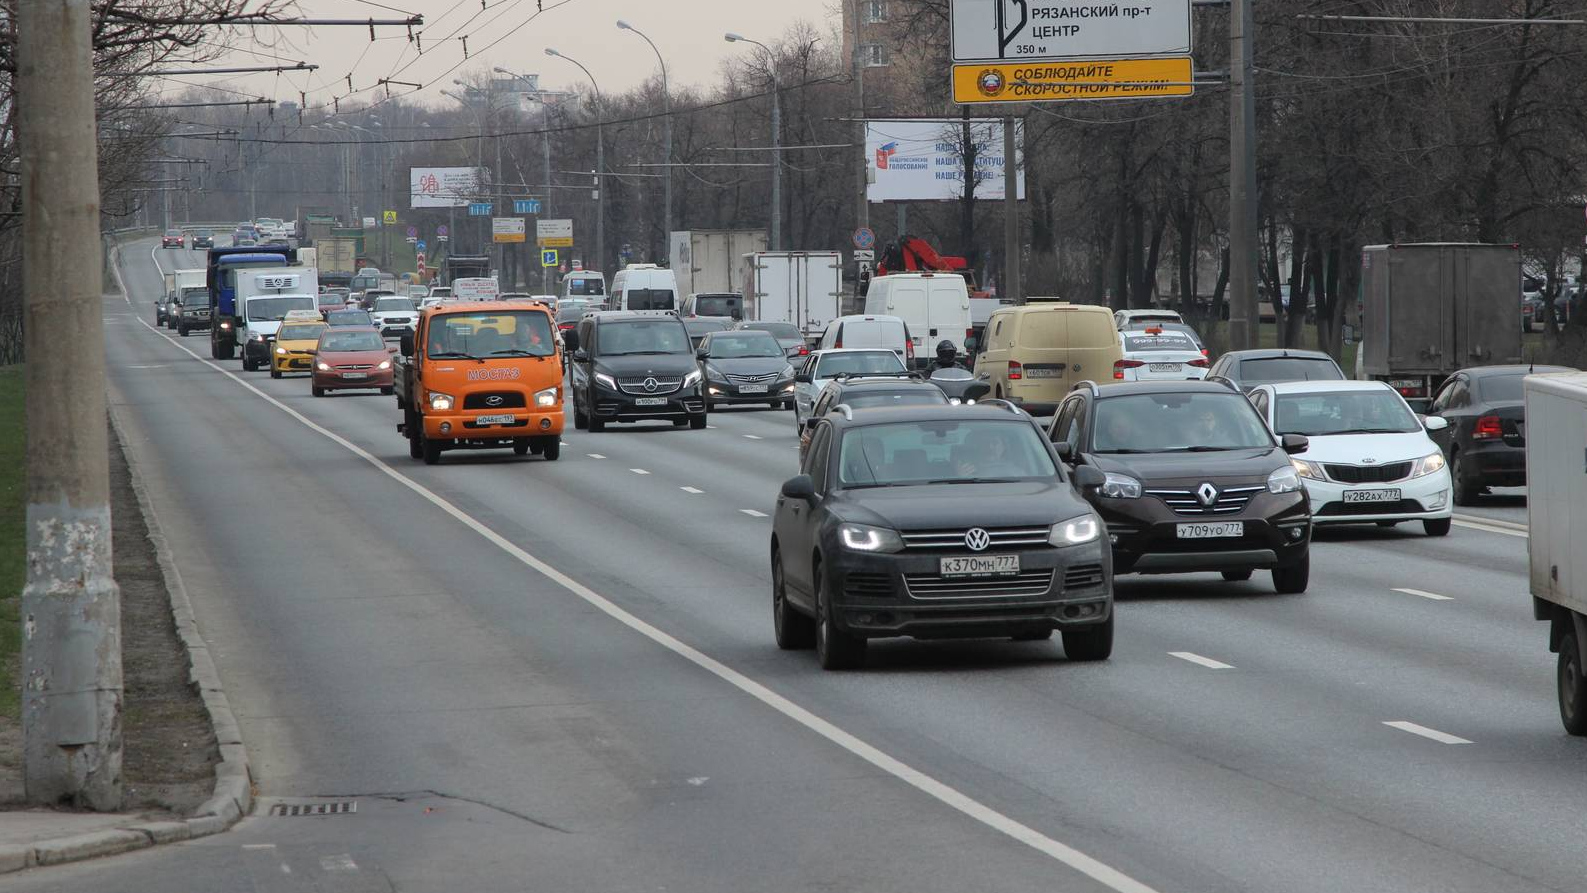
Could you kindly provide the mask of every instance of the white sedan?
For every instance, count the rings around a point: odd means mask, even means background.
[[[1122,353],[1122,358],[1114,362],[1113,379],[1118,381],[1184,380],[1205,378],[1210,364],[1199,345],[1188,333],[1156,326],[1119,331]]]
[[[861,377],[873,375],[904,376],[908,373],[898,354],[889,349],[848,348],[812,351],[797,370],[794,402],[796,431],[803,431],[803,420],[810,412],[815,400],[827,383],[842,375]]]
[[[1451,478],[1440,449],[1426,433],[1446,426],[1444,419],[1433,417],[1421,422],[1398,393],[1380,381],[1311,381],[1261,385],[1248,395],[1276,434],[1300,434],[1310,439],[1307,451],[1291,457],[1308,493],[1315,524],[1375,522],[1382,527],[1419,519],[1428,536],[1445,536],[1452,524]]]

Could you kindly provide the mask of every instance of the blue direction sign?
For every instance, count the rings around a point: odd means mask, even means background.
[[[558,264],[558,251],[555,249],[542,249],[542,266],[547,268],[556,267]]]
[[[416,244],[416,250],[419,252],[423,252],[426,250],[427,246],[426,242],[423,240],[418,240]]]
[[[538,199],[514,199],[514,214],[529,215],[538,215],[541,211],[541,201]]]
[[[493,211],[493,203],[481,202],[479,203],[471,203],[469,206],[469,216],[491,216]]]

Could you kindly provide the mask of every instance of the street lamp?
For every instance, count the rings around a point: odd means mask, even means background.
[[[596,108],[597,154],[595,176],[597,211],[595,246],[595,261],[592,267],[596,269],[602,269],[604,264],[604,227],[605,223],[604,156],[602,111],[600,107],[603,103],[598,84],[592,74],[583,64],[572,58],[560,53],[556,49],[547,47],[544,51],[546,55],[563,59],[577,66],[590,81],[595,93]]]
[[[772,112],[771,117],[772,161],[770,246],[773,251],[783,250],[781,235],[782,205],[781,192],[780,86],[776,68],[776,56],[769,47],[760,42],[732,32],[724,33],[724,38],[728,43],[745,42],[758,47],[766,53],[768,70],[772,83]]]
[[[665,165],[663,169],[664,183],[664,227],[666,235],[666,250],[670,252],[673,217],[672,184],[673,132],[667,71],[664,59],[653,41],[646,35],[625,21],[619,19],[616,23],[617,29],[630,31],[639,36],[651,47],[657,58],[661,69],[664,106],[664,121]]]

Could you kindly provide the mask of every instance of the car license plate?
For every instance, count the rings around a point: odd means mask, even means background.
[[[1062,369],[1054,368],[1036,368],[1026,367],[1023,371],[1025,378],[1058,378],[1062,376]]]
[[[1148,365],[1150,371],[1160,373],[1173,372],[1177,372],[1181,371],[1181,363],[1152,363]]]
[[[366,379],[370,376],[367,372],[345,372],[341,374],[345,380],[359,380]]]
[[[491,414],[487,415],[481,415],[476,418],[476,423],[482,425],[510,425],[514,423],[515,419],[514,415],[510,414]]]
[[[667,398],[663,397],[641,397],[635,399],[635,405],[640,406],[661,406],[667,403]]]
[[[769,385],[753,385],[747,384],[739,386],[739,391],[743,394],[766,394],[769,390]]]
[[[1211,523],[1181,523],[1177,525],[1177,538],[1182,539],[1235,538],[1243,536],[1243,522],[1215,522]]]
[[[1347,490],[1343,492],[1343,502],[1348,503],[1379,503],[1396,502],[1401,499],[1401,489],[1378,489],[1376,490]]]
[[[1017,575],[1020,571],[1020,560],[1017,554],[1009,555],[988,555],[945,557],[940,559],[940,574],[944,577],[990,576]]]

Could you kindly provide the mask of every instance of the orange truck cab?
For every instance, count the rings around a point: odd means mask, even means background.
[[[402,333],[394,385],[398,406],[405,415],[397,430],[408,438],[411,457],[435,465],[443,451],[457,449],[512,448],[517,455],[536,454],[550,460],[558,459],[564,422],[561,349],[553,314],[546,304],[530,301],[444,302],[421,310],[414,333]]]

